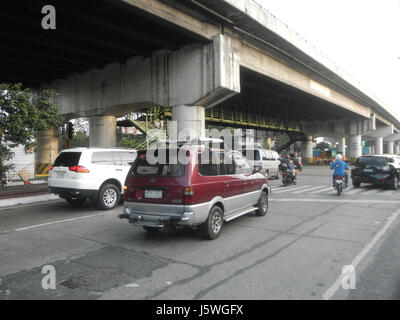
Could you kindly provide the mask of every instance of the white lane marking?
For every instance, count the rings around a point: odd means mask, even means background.
[[[298,194],[300,193],[312,191],[318,189],[326,187],[324,186],[316,186],[318,187],[314,187],[301,190],[293,192],[293,194]]]
[[[280,189],[274,192],[275,193],[290,192],[294,190],[297,190],[307,188],[312,186],[310,185],[304,185],[306,186],[296,187],[282,187],[282,189]]]
[[[400,209],[391,214],[387,219],[387,221],[385,224],[378,232],[368,243],[363,249],[353,260],[350,265],[351,265],[355,268],[374,246],[386,232],[399,215],[400,213]],[[322,296],[323,300],[328,300],[332,298],[339,288],[340,288],[342,280],[342,276],[339,276],[333,284]]]
[[[100,213],[74,218],[68,219],[55,221],[41,224],[28,226],[26,227],[14,229],[14,231],[23,231],[31,229],[40,227],[45,226],[63,223],[68,222],[76,221],[91,218],[96,216],[100,216],[112,213],[110,212],[102,212],[104,213]]]
[[[312,194],[316,194],[325,192],[330,190],[334,191],[335,189],[331,186],[326,188],[325,188],[321,190],[311,192]]]
[[[337,197],[330,199],[316,199],[318,198],[310,199],[273,199],[269,199],[269,201],[278,202],[325,202],[346,203],[362,203],[381,204],[400,204],[400,199],[399,201],[381,200],[356,200],[358,199],[352,200],[348,199],[344,199],[338,196]]]

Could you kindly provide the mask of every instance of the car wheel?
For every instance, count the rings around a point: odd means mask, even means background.
[[[276,177],[277,180],[281,179],[280,178],[280,172],[281,171],[277,170]]]
[[[97,201],[99,208],[104,209],[102,210],[107,210],[115,208],[118,204],[120,199],[120,193],[118,187],[113,184],[104,184],[106,185],[102,186],[99,192]]]
[[[357,188],[360,187],[361,183],[361,182],[354,180],[352,180],[352,183],[353,187]]]
[[[393,190],[397,190],[399,187],[399,180],[398,176],[395,176],[392,181],[392,183],[391,187]]]
[[[76,199],[70,198],[65,198],[66,201],[73,207],[78,207],[82,206],[84,202],[85,202],[87,198],[80,198]]]
[[[268,196],[267,192],[263,191],[262,192],[258,202],[256,213],[257,216],[265,216],[268,210],[269,203],[268,202]]]
[[[219,237],[220,234],[223,226],[223,213],[221,208],[217,206],[214,206],[211,210],[207,219],[207,220],[203,226],[203,233],[206,238],[210,240],[213,240]]]

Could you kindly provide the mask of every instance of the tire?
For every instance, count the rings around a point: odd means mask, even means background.
[[[101,187],[101,188],[98,195],[97,202],[99,208],[105,210],[109,210],[114,208],[118,205],[120,198],[120,192],[118,188],[118,187],[113,184],[106,184]]]
[[[336,185],[337,194],[339,197],[342,191],[342,186],[339,184]]]
[[[395,176],[392,181],[391,185],[391,189],[393,190],[397,190],[399,187],[399,177],[397,176]]]
[[[361,184],[361,182],[353,180],[352,179],[352,184],[354,188],[359,188]]]
[[[86,198],[80,198],[76,199],[70,198],[65,198],[66,201],[73,207],[81,207],[86,200],[88,199]]]
[[[278,181],[280,178],[280,172],[278,169],[277,172],[276,176],[275,176]]]
[[[268,196],[267,192],[263,191],[262,192],[257,205],[258,209],[256,211],[256,215],[259,216],[264,216],[267,214],[269,205],[268,200]]]
[[[203,226],[203,234],[206,239],[213,240],[219,237],[223,227],[223,213],[221,208],[217,206],[214,206],[210,211],[209,215],[206,221]]]

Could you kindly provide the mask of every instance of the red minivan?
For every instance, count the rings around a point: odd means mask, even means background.
[[[170,146],[166,148],[154,150],[140,151],[128,174],[125,182],[124,203],[124,210],[120,217],[128,219],[131,224],[142,226],[148,231],[157,230],[165,226],[180,227],[202,227],[205,235],[208,239],[215,239],[220,235],[224,222],[254,211],[260,216],[264,216],[268,210],[268,197],[271,191],[266,177],[251,166],[240,152],[221,149],[211,148],[204,144],[185,144],[181,146]]]

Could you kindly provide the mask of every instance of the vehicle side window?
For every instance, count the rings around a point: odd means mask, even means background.
[[[133,163],[136,158],[136,153],[134,152],[121,152],[120,154],[121,162],[123,166],[129,166]]]
[[[199,153],[198,160],[198,171],[200,175],[205,176],[217,176],[218,174],[220,163],[220,159],[217,161],[216,157],[220,157],[219,153],[212,153],[208,151],[205,152],[208,153],[208,157],[203,153]]]
[[[115,164],[112,152],[94,152],[92,155],[92,163],[96,164],[107,165],[113,165]]]
[[[221,153],[221,168],[220,175],[231,175],[235,174],[235,164],[233,160],[233,155],[230,153]]]
[[[264,149],[263,153],[263,157],[261,158],[265,161],[268,160],[268,154]]]
[[[239,154],[237,153],[236,153],[232,156],[234,157],[235,167],[236,174],[250,174],[254,171],[251,168],[251,167],[247,160]]]

